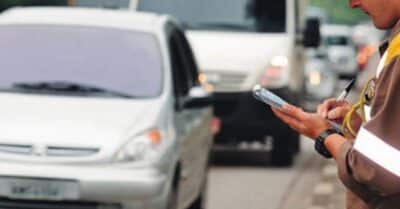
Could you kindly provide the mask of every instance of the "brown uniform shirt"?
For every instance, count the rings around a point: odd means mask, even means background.
[[[375,95],[371,104],[371,119],[364,124],[360,129],[354,141],[349,141],[341,147],[338,160],[339,177],[349,190],[347,194],[347,209],[400,209],[400,32],[400,20],[393,30],[388,42],[386,42],[380,47],[381,55],[386,52],[383,68],[376,80]]]

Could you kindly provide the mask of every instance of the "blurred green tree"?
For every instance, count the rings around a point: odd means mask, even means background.
[[[39,5],[47,6],[52,5],[54,6],[65,5],[67,4],[67,0],[0,0],[0,11],[2,11],[10,7],[17,6],[41,6]]]
[[[346,0],[309,0],[309,5],[314,6],[322,8],[326,10],[331,18],[332,23],[350,24],[354,24],[364,20],[368,19],[367,15],[357,9],[351,9],[348,5],[348,1]]]

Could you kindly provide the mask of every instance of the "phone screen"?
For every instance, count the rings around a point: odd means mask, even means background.
[[[289,103],[287,102],[272,92],[264,88],[259,85],[256,85],[253,89],[253,96],[257,99],[269,105],[275,107],[280,108],[284,105]]]

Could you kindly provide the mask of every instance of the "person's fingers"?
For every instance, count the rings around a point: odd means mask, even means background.
[[[339,100],[341,101],[337,101],[336,104],[338,106],[349,106],[349,102],[346,100]]]
[[[288,125],[288,126],[297,131],[300,132],[304,129],[302,122],[301,122],[295,118],[290,115],[289,115],[281,110],[280,109],[272,108],[272,110],[278,118],[279,118]]]
[[[291,116],[296,119],[301,121],[302,119],[303,121],[306,116],[306,114],[301,108],[291,105],[287,104],[282,107],[281,111]]]
[[[280,112],[282,111],[276,108],[272,107],[271,108],[272,112],[278,117],[280,118],[285,114],[282,112]]]
[[[333,99],[335,98],[332,98],[324,100],[321,104],[318,105],[317,110],[317,114],[323,117],[326,117],[327,112],[331,103],[336,100]]]
[[[280,109],[274,108],[273,107],[271,108],[274,114],[278,117],[283,120],[284,119],[290,117],[290,116],[285,113]]]
[[[323,116],[321,115],[322,111],[322,107],[323,108],[322,104],[319,104],[317,107],[317,111],[316,112],[317,114]]]
[[[328,112],[332,109],[336,107],[347,106],[349,106],[348,102],[344,100],[338,101],[337,102],[335,98],[331,98],[326,100],[321,104],[319,105],[318,109],[317,114],[325,118],[329,117],[328,116]]]
[[[275,114],[276,115],[283,121],[289,125],[295,124],[301,122],[299,121],[291,115],[289,114],[288,114],[280,109],[272,108],[272,110]]]
[[[331,120],[343,118],[347,113],[350,109],[350,107],[348,106],[341,106],[343,107],[338,107],[334,109],[329,111],[327,117],[329,119],[333,119]]]

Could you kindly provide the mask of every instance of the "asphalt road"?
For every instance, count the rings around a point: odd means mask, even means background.
[[[301,175],[305,170],[309,170],[310,161],[321,160],[313,151],[313,143],[309,139],[302,138],[302,152],[297,156],[293,167],[287,168],[278,168],[259,166],[213,166],[210,172],[207,205],[207,209],[279,209],[284,208],[283,205],[286,205],[292,190],[297,183]]]

